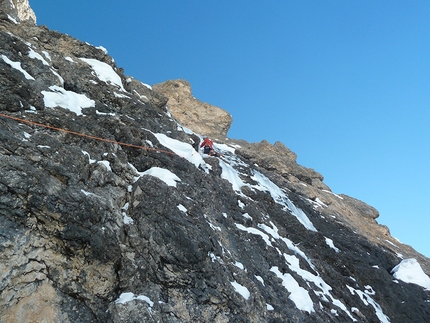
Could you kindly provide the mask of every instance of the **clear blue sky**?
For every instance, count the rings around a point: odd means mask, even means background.
[[[133,0],[115,4],[99,0],[85,1],[29,0],[40,24],[98,46],[104,46],[126,74],[150,84],[182,78],[190,82],[196,98],[227,110],[234,118],[229,137],[255,142],[265,139],[272,143],[279,140],[297,154],[299,164],[315,169],[325,177],[325,183],[336,193],[343,193],[362,200],[378,209],[381,215],[377,221],[389,227],[393,236],[430,257],[430,151],[430,4],[429,0],[405,1],[354,0],[274,1],[186,1],[168,0],[151,1]]]

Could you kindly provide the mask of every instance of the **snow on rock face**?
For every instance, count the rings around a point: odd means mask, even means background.
[[[317,231],[313,224],[302,210],[296,207],[286,195],[279,187],[258,171],[254,171],[254,176],[251,178],[258,182],[258,185],[252,186],[255,188],[262,191],[268,191],[271,195],[274,201],[279,204],[284,206],[286,209],[290,210],[295,217],[309,230],[313,231]]]
[[[423,271],[420,265],[416,259],[411,258],[409,259],[405,259],[401,261],[398,265],[393,268],[391,272],[393,275],[393,277],[407,283],[411,283],[419,285],[423,287],[430,292],[430,278]]]
[[[152,167],[152,168],[142,173],[142,175],[148,175],[153,176],[158,178],[164,182],[169,186],[177,187],[176,186],[177,182],[181,181],[181,179],[169,170],[157,167]]]
[[[203,159],[201,155],[189,144],[180,141],[169,137],[167,135],[159,133],[154,133],[155,136],[159,141],[162,145],[170,149],[177,154],[177,155],[186,159],[198,168],[201,164],[203,166],[206,164]]]
[[[72,91],[68,91],[58,86],[51,86],[49,89],[53,92],[47,91],[42,91],[44,99],[45,106],[50,108],[61,107],[70,110],[78,115],[82,115],[82,108],[87,108],[95,106],[95,101],[88,98],[85,95],[76,93]]]
[[[313,302],[309,295],[309,292],[298,284],[291,274],[286,273],[282,274],[279,270],[277,266],[275,266],[270,269],[276,276],[282,280],[282,284],[290,293],[289,297],[300,310],[310,313],[314,312]]]
[[[91,66],[99,80],[100,80],[109,84],[109,83],[113,84],[117,86],[123,91],[125,91],[125,90],[122,84],[122,81],[119,75],[115,72],[111,66],[105,63],[95,59],[83,58],[78,58],[81,60],[85,62],[89,65]]]
[[[15,62],[11,60],[6,56],[2,54],[1,57],[5,63],[6,63],[12,67],[13,68],[21,72],[27,80],[35,80],[33,76],[32,76],[26,71],[21,67],[21,63],[19,62]]]

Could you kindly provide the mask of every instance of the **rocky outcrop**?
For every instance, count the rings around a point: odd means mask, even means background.
[[[240,142],[240,147],[237,152],[240,155],[250,160],[266,170],[275,172],[279,175],[294,181],[295,179],[306,183],[319,189],[329,189],[323,182],[323,176],[312,169],[306,168],[297,164],[296,159],[297,159],[297,155],[280,142],[276,142],[273,146],[268,142],[264,140],[259,143],[252,143]]]
[[[3,14],[7,15],[11,18],[16,22],[29,22],[36,25],[36,17],[34,12],[30,6],[28,0],[0,0],[0,7],[2,10]]]
[[[395,281],[391,271],[404,258],[415,257],[426,273],[430,273],[430,260],[392,238],[388,229],[375,221],[379,213],[369,205],[350,197],[334,194],[324,183],[320,173],[296,164],[296,155],[281,143],[254,143],[225,139],[216,141],[217,148],[223,153],[222,159],[204,156],[196,149],[201,139],[201,132],[190,133],[166,110],[167,96],[124,74],[103,48],[96,48],[68,36],[29,24],[19,24],[2,12],[0,20],[0,322],[108,322],[406,322],[426,322],[430,314],[429,291],[418,285]]]
[[[153,86],[154,91],[165,95],[168,99],[169,110],[173,117],[182,125],[202,135],[207,135],[216,138],[225,138],[232,122],[232,118],[229,113],[222,109],[196,99],[192,94],[190,84],[184,80],[170,80]]]

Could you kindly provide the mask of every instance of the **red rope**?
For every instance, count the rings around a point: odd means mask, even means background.
[[[16,117],[15,117],[0,113],[0,117],[2,117],[29,124],[41,127],[74,135],[100,141],[117,144],[123,146],[125,146],[140,149],[144,149],[148,151],[155,151],[178,156],[176,153],[164,150],[162,150],[145,146],[138,145],[127,143],[117,141],[109,139],[94,136],[78,132],[65,129],[52,126]]]

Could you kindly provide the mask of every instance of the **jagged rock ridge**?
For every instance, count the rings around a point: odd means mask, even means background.
[[[335,194],[324,184],[322,174],[296,164],[296,155],[282,144],[257,143],[228,139],[217,141],[217,148],[223,152],[223,159],[205,158],[195,149],[201,140],[201,134],[187,130],[168,113],[168,98],[135,79],[124,75],[105,50],[35,25],[30,21],[18,23],[2,2],[0,20],[0,120],[0,267],[0,322],[367,322],[425,322],[430,316],[429,291],[418,285],[395,280],[391,271],[404,258],[416,258],[426,273],[430,273],[429,260],[391,237],[387,228],[376,224],[378,212],[367,204],[347,196]],[[110,142],[32,125],[28,121],[102,138]],[[148,149],[125,146],[114,142],[128,143]],[[8,115],[22,119],[19,123]]]

